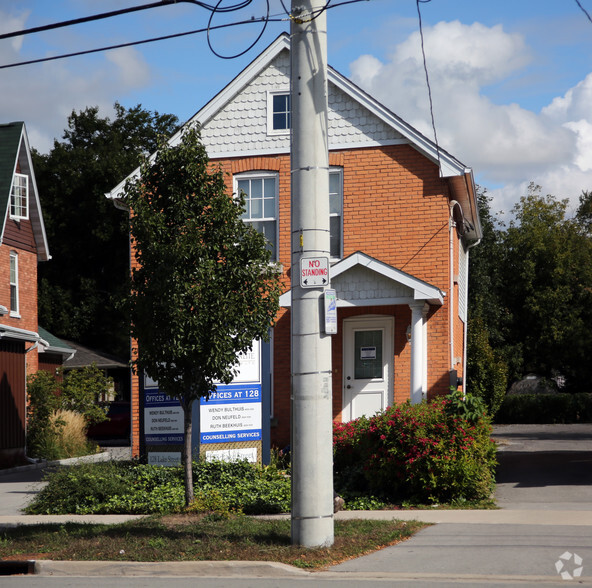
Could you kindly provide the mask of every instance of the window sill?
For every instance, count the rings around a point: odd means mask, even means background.
[[[10,311],[9,316],[11,318],[15,318],[19,319],[22,318],[20,314],[13,311]]]

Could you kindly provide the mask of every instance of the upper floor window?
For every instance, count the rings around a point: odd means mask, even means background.
[[[330,254],[331,258],[340,259],[343,254],[343,241],[342,237],[343,231],[343,216],[342,212],[343,206],[343,174],[341,168],[331,168],[329,174],[329,194],[330,216]]]
[[[10,252],[10,315],[19,317],[19,302],[18,279],[18,254],[15,252]]]
[[[10,207],[10,217],[17,220],[24,219],[28,219],[28,176],[23,174],[15,173],[11,190]]]
[[[277,229],[278,178],[276,173],[257,172],[245,174],[235,177],[235,185],[237,193],[243,192],[245,196],[245,211],[242,217],[244,221],[252,224],[254,228],[265,236],[274,261],[278,260],[277,244],[278,240]]]
[[[268,95],[268,134],[284,134],[289,133],[291,126],[291,101],[289,92],[283,91],[281,92],[270,92]]]

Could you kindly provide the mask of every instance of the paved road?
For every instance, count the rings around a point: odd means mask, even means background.
[[[325,572],[312,574],[299,570],[259,564],[254,568],[238,563],[191,562],[187,564],[146,565],[92,564],[94,571],[90,572],[87,564],[46,564],[41,576],[5,579],[1,586],[31,586],[49,588],[56,586],[167,586],[171,588],[194,586],[246,588],[251,586],[261,588],[311,585],[344,588],[366,586],[456,587],[460,584],[471,586],[569,586],[569,580],[562,578],[559,572],[570,575],[572,584],[580,586],[592,586],[592,425],[550,426],[518,426],[496,427],[495,436],[500,444],[497,500],[503,509],[495,511],[406,511],[397,513],[398,518],[415,518],[439,523],[421,531],[408,541],[372,554],[335,566]],[[392,512],[340,513],[339,516],[392,517]]]

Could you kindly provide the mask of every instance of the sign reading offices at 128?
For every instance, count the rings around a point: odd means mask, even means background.
[[[200,444],[251,441],[258,441],[262,439],[262,397],[260,355],[260,342],[255,340],[252,350],[239,356],[239,373],[230,385],[218,384],[216,392],[212,393],[209,400],[200,399]]]

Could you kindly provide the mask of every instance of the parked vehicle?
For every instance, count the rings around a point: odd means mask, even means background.
[[[109,403],[105,403],[108,407],[107,414],[107,420],[90,426],[87,433],[88,437],[95,440],[116,439],[126,439],[129,443],[131,419],[130,402],[116,401]]]

